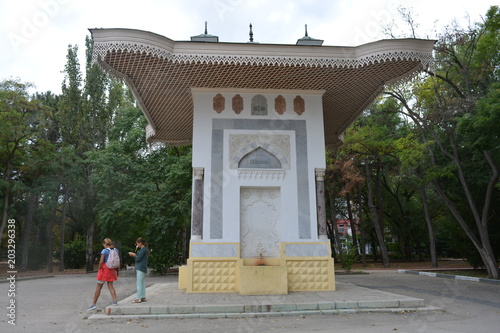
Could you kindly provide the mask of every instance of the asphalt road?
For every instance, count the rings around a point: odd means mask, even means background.
[[[374,333],[383,332],[464,332],[483,333],[500,332],[500,285],[405,274],[391,271],[369,271],[370,274],[346,275],[337,275],[337,281],[348,282],[361,286],[424,299],[426,304],[441,307],[443,311],[400,313],[372,313],[279,317],[244,318],[240,319],[190,319],[178,320],[166,319],[128,320],[124,319],[110,320],[89,320],[86,308],[90,305],[95,287],[95,274],[81,275],[57,275],[51,278],[28,280],[17,280],[14,285],[9,283],[0,283],[0,298],[4,314],[0,318],[0,332],[61,332],[68,333],[91,332],[189,332],[366,332]],[[121,277],[115,284],[119,301],[135,293],[135,277]],[[177,276],[147,278],[147,283],[176,282]],[[97,305],[103,307],[111,303],[109,292],[105,286]],[[12,311],[10,300],[15,300],[15,326],[10,324]],[[14,287],[15,297],[10,291]]]

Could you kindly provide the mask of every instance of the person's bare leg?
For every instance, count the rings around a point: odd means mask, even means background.
[[[113,300],[114,304],[115,303],[117,302],[116,293],[115,289],[113,285],[113,281],[108,281],[108,289],[110,290],[111,296]]]
[[[97,283],[96,289],[95,291],[92,305],[96,305],[98,299],[100,295],[103,285],[104,284]]]

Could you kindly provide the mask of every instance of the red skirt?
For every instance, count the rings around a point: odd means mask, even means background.
[[[101,267],[101,268],[98,272],[97,276],[97,280],[102,281],[115,281],[117,280],[116,269],[110,269],[106,266],[105,262]]]

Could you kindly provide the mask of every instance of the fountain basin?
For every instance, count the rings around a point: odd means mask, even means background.
[[[245,266],[242,261],[239,268],[240,280],[239,291],[241,295],[275,295],[288,294],[287,267],[278,265],[268,266],[263,265]]]

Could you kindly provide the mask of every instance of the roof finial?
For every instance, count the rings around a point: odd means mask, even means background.
[[[298,39],[296,45],[315,45],[319,46],[322,45],[323,41],[323,40],[316,39],[309,36],[308,33],[308,27],[306,23],[305,26],[305,36],[300,39]]]
[[[208,25],[207,21],[205,21],[205,25],[204,34],[202,34],[195,36],[191,36],[191,41],[200,42],[218,42],[218,36],[216,36],[208,34]]]
[[[250,38],[250,42],[253,43],[253,36],[252,25],[251,22],[249,26],[250,30],[249,34]]]

